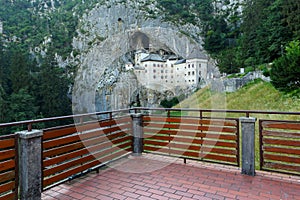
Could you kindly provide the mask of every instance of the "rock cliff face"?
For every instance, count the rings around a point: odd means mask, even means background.
[[[124,68],[125,63],[132,60],[132,52],[138,48],[138,41],[135,36],[136,33],[144,33],[149,39],[149,43],[153,51],[161,49],[171,52],[184,58],[203,52],[201,44],[201,38],[198,37],[199,30],[197,26],[187,25],[179,27],[162,21],[161,18],[152,18],[147,11],[158,12],[154,1],[133,1],[122,3],[117,3],[113,1],[105,5],[98,5],[81,19],[78,31],[78,37],[73,39],[74,52],[78,55],[72,57],[73,64],[77,65],[78,69],[73,90],[73,107],[75,112],[89,112],[127,108],[132,105],[149,106],[157,106],[165,98],[170,98],[176,95],[187,95],[189,91],[182,89],[169,89],[162,86],[155,91],[143,88],[137,79],[133,72],[126,72]],[[209,69],[218,75],[218,71],[213,64]]]

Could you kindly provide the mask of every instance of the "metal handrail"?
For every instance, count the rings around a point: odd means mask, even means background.
[[[32,127],[33,124],[54,121],[69,119],[74,118],[81,118],[96,115],[102,115],[109,114],[112,116],[113,113],[127,112],[130,113],[136,113],[139,111],[164,111],[168,112],[175,111],[199,112],[200,112],[202,116],[202,113],[240,113],[245,114],[246,117],[250,117],[250,114],[267,114],[274,115],[272,114],[293,115],[299,115],[300,117],[300,112],[293,112],[273,111],[251,110],[237,110],[215,109],[202,109],[180,108],[159,108],[139,107],[135,107],[133,108],[132,108],[116,110],[100,112],[88,113],[72,115],[55,117],[45,118],[41,119],[27,120],[23,121],[15,122],[4,123],[0,124],[0,128],[2,128],[22,125],[26,125],[28,126],[28,130],[31,131]]]
[[[80,118],[97,115],[103,115],[116,113],[125,112],[129,112],[129,109],[119,109],[121,110],[116,110],[100,112],[88,113],[72,115],[63,116],[46,118],[29,120],[15,122],[3,123],[0,124],[0,128],[10,127],[15,126],[26,125],[28,126],[28,130],[31,131],[31,128],[32,124],[41,123],[45,122],[62,120],[74,118]]]

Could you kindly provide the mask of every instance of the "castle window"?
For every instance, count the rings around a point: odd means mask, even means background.
[[[156,67],[156,64],[153,64],[153,67]]]
[[[195,73],[196,72],[192,71],[192,75],[195,75]]]
[[[188,72],[188,75],[190,75],[190,72]]]
[[[162,79],[165,77],[161,76],[161,80]]]
[[[145,64],[145,69],[147,66],[147,64]]]
[[[190,64],[188,64],[188,68],[190,68]]]
[[[164,70],[161,70],[161,73],[164,73]]]
[[[194,64],[192,64],[192,68],[194,68]]]
[[[153,73],[156,73],[156,70],[154,68]]]
[[[154,74],[153,79],[156,79],[156,76]]]

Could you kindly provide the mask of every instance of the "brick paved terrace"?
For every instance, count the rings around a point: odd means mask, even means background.
[[[60,185],[52,188],[43,192],[42,197],[43,200],[53,199],[66,200],[70,199],[91,200],[119,199],[123,200],[138,199],[148,200],[195,199],[257,199],[261,200],[266,199],[300,199],[300,177],[267,172],[257,171],[255,176],[242,175],[240,169],[236,167],[205,163],[189,160],[184,164],[182,159],[160,156],[149,154],[143,154],[142,156],[136,157],[131,156],[116,161],[101,169],[99,173],[93,172]]]

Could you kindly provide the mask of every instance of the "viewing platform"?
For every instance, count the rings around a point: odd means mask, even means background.
[[[47,199],[158,199],[265,199],[300,199],[300,112],[283,112],[232,110],[177,109],[133,108],[121,110],[59,117],[0,124],[1,134],[7,133],[0,137],[0,200],[21,199],[30,199],[34,200]]]
[[[190,199],[201,200],[217,199],[224,200],[243,199],[247,200],[252,199],[262,200],[277,199],[287,200],[300,199],[300,177],[260,171],[254,177],[241,174],[239,168],[235,167],[205,163],[189,160],[184,164],[182,159],[179,159],[155,155],[147,154],[140,157],[131,157],[122,159],[113,163],[106,168],[101,169],[99,173],[94,172],[76,179],[70,181],[43,192],[42,199],[47,200],[59,199],[60,200],[70,200],[74,199],[83,200],[104,200],[108,199],[133,200],[139,199],[144,200],[168,200],[175,199],[186,200]]]

